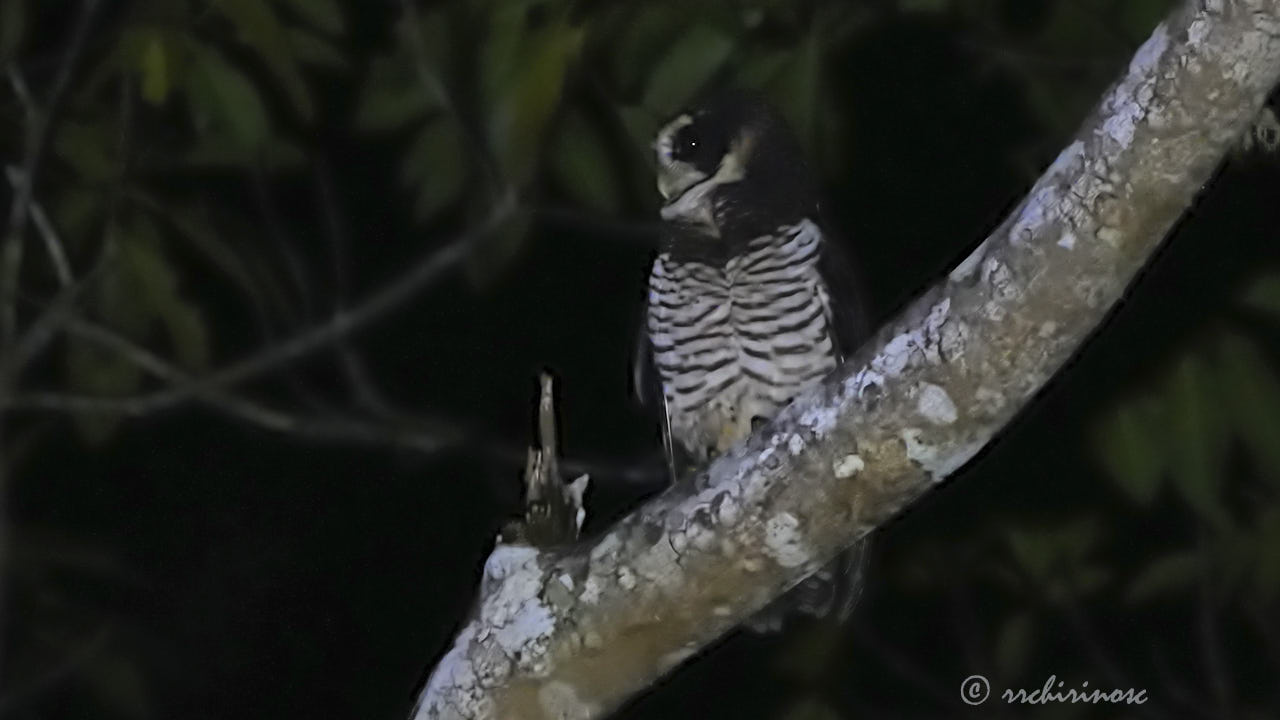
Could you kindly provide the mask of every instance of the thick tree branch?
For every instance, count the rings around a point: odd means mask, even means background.
[[[417,718],[588,718],[601,716],[690,656],[964,465],[1051,379],[1102,320],[1257,112],[1280,73],[1280,0],[1211,0],[1189,3],[1156,29],[1086,123],[1009,219],[941,283],[924,294],[820,387],[796,400],[775,421],[685,484],[649,501],[598,539],[558,551],[500,545],[488,561],[478,610],[434,671],[421,698]]]

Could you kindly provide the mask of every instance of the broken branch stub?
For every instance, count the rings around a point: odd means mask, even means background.
[[[553,380],[550,373],[541,374],[539,400],[537,406],[537,447],[529,447],[524,477],[524,489],[525,507],[523,520],[510,524],[503,535],[510,538],[509,544],[522,544],[545,548],[570,544],[577,540],[585,515],[583,500],[589,479],[585,474],[567,484],[562,480],[559,469]]]

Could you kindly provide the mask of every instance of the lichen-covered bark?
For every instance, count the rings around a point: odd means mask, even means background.
[[[820,387],[798,399],[771,424],[705,470],[694,484],[670,489],[591,542],[554,552],[501,546],[488,561],[478,609],[433,673],[414,716],[418,718],[598,718],[664,674],[959,468],[994,437],[1071,356],[1111,308],[1259,108],[1280,72],[1280,0],[1192,1],[1155,30],[1070,146],[1064,150],[1012,216],[941,283],[924,294]]]

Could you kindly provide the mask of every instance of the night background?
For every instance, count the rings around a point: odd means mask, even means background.
[[[923,0],[678,2],[246,0],[0,0],[0,152],[10,179],[0,191],[7,218],[23,173],[36,171],[13,294],[17,336],[5,334],[0,423],[0,718],[406,718],[422,681],[465,618],[496,533],[521,510],[520,479],[542,369],[557,378],[562,458],[572,471],[590,471],[587,532],[601,529],[664,484],[657,423],[631,400],[629,369],[659,208],[647,146],[659,125],[702,91],[728,84],[761,88],[783,108],[818,171],[840,236],[858,260],[873,313],[882,320],[973,248],[1025,194],[1173,2],[1145,0]],[[1017,422],[965,470],[874,535],[866,592],[849,625],[798,622],[778,637],[734,633],[618,712],[618,718],[1093,717],[1280,717],[1280,164],[1275,117],[1264,117],[1226,161],[1108,324]],[[325,324],[430,263],[433,269],[350,333],[212,385],[199,382]],[[1051,674],[1071,686],[1146,689],[1146,706],[1008,706],[994,698],[1002,688],[1039,688]],[[990,677],[994,697],[979,709],[960,702],[959,683],[973,673]]]

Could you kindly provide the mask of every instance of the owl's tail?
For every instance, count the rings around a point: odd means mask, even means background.
[[[865,537],[844,551],[833,561],[813,574],[772,602],[744,623],[744,627],[756,633],[778,632],[784,628],[788,620],[800,615],[822,619],[829,618],[841,624],[850,616],[862,593],[870,537]]]

